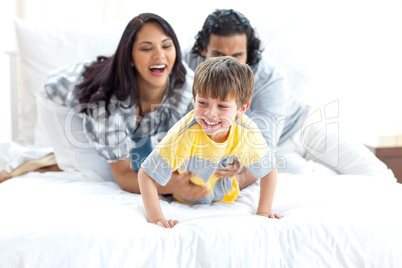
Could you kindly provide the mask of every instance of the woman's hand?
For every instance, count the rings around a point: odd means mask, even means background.
[[[10,173],[9,173],[4,170],[3,170],[1,171],[0,172],[0,183],[12,178]]]
[[[190,200],[199,200],[206,196],[209,192],[208,188],[205,186],[196,185],[190,182],[190,178],[195,174],[189,173],[180,175],[177,171],[172,173],[171,178],[165,187],[164,186],[163,192],[166,192],[167,194],[172,193],[178,195],[180,198]],[[164,194],[160,190],[159,193]]]
[[[169,220],[163,219],[158,219],[160,220],[156,220],[152,222],[152,223],[162,227],[165,228],[170,229],[174,227],[178,222],[179,224],[179,221],[170,219]]]

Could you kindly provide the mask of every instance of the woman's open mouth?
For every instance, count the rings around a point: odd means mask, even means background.
[[[157,75],[163,74],[166,68],[166,65],[164,64],[160,65],[154,65],[149,68],[152,74]]]

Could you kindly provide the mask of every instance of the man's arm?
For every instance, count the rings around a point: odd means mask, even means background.
[[[288,87],[288,83],[280,68],[268,59],[263,58],[253,69],[254,73],[254,89],[250,107],[246,113],[257,125],[264,137],[264,138],[271,150],[275,152],[277,148],[279,140],[283,132],[285,124],[285,120],[290,108],[288,106],[291,99],[291,94]]]

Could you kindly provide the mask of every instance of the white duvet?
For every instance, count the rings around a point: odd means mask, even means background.
[[[80,268],[101,267],[318,267],[402,267],[402,184],[369,177],[345,175],[318,176],[279,174],[278,183],[273,209],[284,216],[281,220],[269,219],[255,215],[258,200],[259,184],[255,183],[242,191],[240,197],[231,204],[219,203],[192,206],[178,203],[162,197],[161,205],[166,217],[180,220],[179,224],[171,230],[147,223],[140,195],[124,192],[114,183],[89,182],[78,179],[76,175],[64,172],[31,173],[0,183],[0,267]]]

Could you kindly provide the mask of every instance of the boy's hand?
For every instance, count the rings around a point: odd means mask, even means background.
[[[253,177],[253,175],[245,168],[240,163],[236,157],[233,163],[234,164],[228,164],[228,166],[226,170],[217,170],[214,175],[220,178],[229,178],[235,176],[238,183],[240,189],[243,189],[248,186],[257,181],[257,179]]]
[[[270,218],[282,219],[280,218],[284,217],[278,214],[274,214],[266,212],[257,212],[256,215],[262,216]]]
[[[221,169],[216,171],[215,174],[216,177],[223,178],[228,178],[232,177],[236,175],[241,171],[243,167],[236,157],[233,163],[234,164],[228,164],[226,170]]]
[[[150,223],[152,223],[158,225],[164,228],[170,229],[174,227],[178,222],[179,224],[179,221],[170,219],[169,220],[163,219],[158,219],[160,220],[156,220]]]

